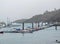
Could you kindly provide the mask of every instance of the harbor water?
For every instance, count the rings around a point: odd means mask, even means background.
[[[52,27],[45,29],[33,32],[34,33],[8,33],[0,34],[0,44],[57,44],[56,41],[56,40],[60,40],[60,27],[58,26],[57,28],[59,29],[55,30],[55,27]],[[12,30],[12,28],[21,28],[19,27],[14,27],[10,28],[12,27],[8,27],[0,29],[1,30],[6,30],[4,31],[8,30],[6,31],[11,30]]]

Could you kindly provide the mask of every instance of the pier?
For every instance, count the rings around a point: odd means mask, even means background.
[[[36,31],[41,30],[52,27],[53,26],[55,26],[55,30],[57,30],[57,26],[60,26],[60,23],[56,22],[58,23],[52,23],[54,24],[50,23],[49,22],[46,26],[46,21],[44,26],[43,24],[44,22],[41,23],[41,27],[39,23],[42,21],[36,20],[32,20],[34,19],[30,20],[29,18],[29,20],[18,22],[22,24],[22,29],[20,30],[16,30],[15,28],[15,31],[4,31],[0,32],[1,33],[32,33]],[[31,23],[32,25],[31,26],[32,28],[27,29],[23,28],[25,27],[25,23]],[[36,26],[34,28],[34,24],[35,22]]]
[[[39,27],[33,28],[34,27],[28,29],[24,29],[24,22],[22,25],[22,30],[16,30],[15,28],[15,31],[1,31],[4,33],[32,33],[36,31],[42,30],[53,26],[54,25],[48,25]],[[33,24],[31,25],[33,26]],[[0,31],[0,33],[1,33],[1,32]]]

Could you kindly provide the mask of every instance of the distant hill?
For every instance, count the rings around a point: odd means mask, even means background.
[[[22,19],[14,21],[15,22],[19,23],[26,22],[30,23],[31,22],[37,22],[35,23],[43,21],[41,22],[60,22],[60,9],[52,11],[46,11],[42,14],[33,16],[32,18],[28,19]]]
[[[32,21],[39,22],[43,21],[41,22],[60,22],[60,9],[52,11],[47,11],[41,15],[42,14],[39,15],[37,15],[33,16],[30,20]]]
[[[14,21],[12,22],[14,23],[22,23],[28,19],[19,19]]]
[[[44,13],[42,18],[46,18],[47,19],[42,19],[48,22],[60,22],[60,9],[58,10],[53,11],[45,13]]]

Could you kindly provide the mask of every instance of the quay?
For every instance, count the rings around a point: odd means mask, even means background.
[[[56,31],[57,30],[57,26],[60,26],[60,24],[53,24],[51,25],[43,26],[35,28],[24,29],[24,26],[22,30],[18,30],[12,31],[0,31],[0,34],[7,33],[33,33],[33,32],[41,30],[52,27],[53,26],[55,26]]]
[[[50,27],[55,26],[56,31],[57,30],[57,26],[60,26],[60,23],[55,23],[51,24],[51,23],[44,26],[43,23],[43,21],[40,27],[39,23],[42,21],[37,20],[28,20],[24,21],[18,22],[22,24],[22,29],[20,30],[16,30],[15,28],[15,31],[0,31],[0,33],[32,33],[36,31],[45,29]],[[31,23],[32,24],[31,27],[33,28],[25,29],[24,28],[24,23]],[[34,22],[37,26],[34,28]],[[46,22],[45,21],[45,23],[46,23]]]
[[[35,28],[24,29],[12,31],[0,31],[0,35],[2,33],[32,33],[36,31],[42,30],[53,26],[54,25],[46,25],[48,26],[43,26]]]

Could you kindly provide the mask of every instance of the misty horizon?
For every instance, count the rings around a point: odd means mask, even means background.
[[[51,11],[55,9],[53,8],[60,9],[60,5],[58,4],[60,4],[60,0],[1,0],[0,3],[0,21],[7,21],[7,17],[11,20],[9,21],[13,21],[19,19],[26,19],[30,18],[35,15],[42,14],[46,11],[46,10]]]

